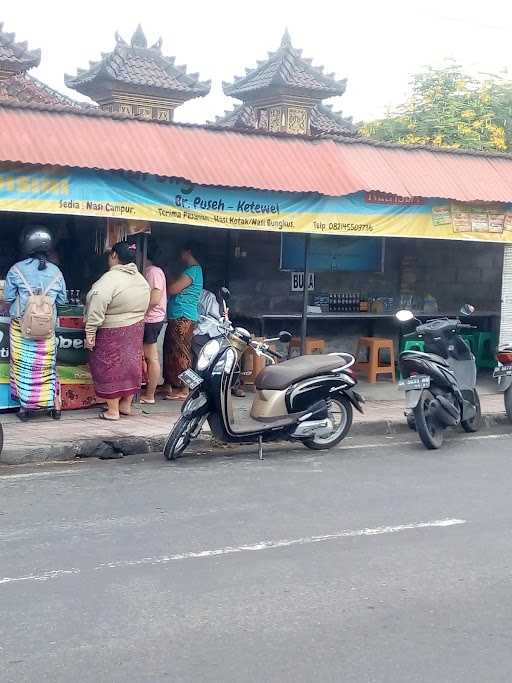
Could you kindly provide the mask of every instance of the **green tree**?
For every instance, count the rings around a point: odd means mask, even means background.
[[[384,141],[391,141],[407,144],[420,144],[478,150],[508,151],[512,146],[512,82],[500,76],[490,75],[478,80],[464,72],[458,65],[451,64],[439,69],[430,68],[413,76],[411,84],[412,92],[408,100],[394,112],[389,112],[384,118],[362,124],[361,135]]]

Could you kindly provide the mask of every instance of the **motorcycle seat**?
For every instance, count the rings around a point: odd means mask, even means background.
[[[332,372],[333,370],[342,368],[350,362],[348,355],[345,359],[339,355],[305,355],[285,361],[277,365],[271,365],[262,370],[257,376],[255,382],[256,389],[267,390],[284,390],[292,384],[296,382]]]
[[[433,361],[445,367],[450,367],[448,361],[440,356],[432,353],[423,352],[414,350],[401,352],[401,358],[411,358],[418,357]]]

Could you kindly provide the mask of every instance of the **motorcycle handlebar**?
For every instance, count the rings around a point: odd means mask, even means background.
[[[267,344],[263,344],[258,342],[251,342],[251,345],[255,350],[263,355],[266,355],[276,359],[282,360],[284,357],[279,353],[270,349]]]

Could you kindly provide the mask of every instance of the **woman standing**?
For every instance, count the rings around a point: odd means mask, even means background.
[[[203,274],[202,269],[197,259],[198,247],[194,244],[190,243],[183,246],[180,251],[180,259],[185,267],[181,276],[167,287],[167,291],[170,296],[167,309],[167,315],[168,323],[164,340],[164,379],[167,399],[184,400],[187,396],[187,391],[179,377],[181,373],[191,366],[192,358],[191,348],[193,332],[198,320],[198,305],[203,286]]]
[[[144,277],[140,274],[135,263],[136,247],[125,242],[119,242],[113,246],[109,255],[109,270],[92,287],[87,296],[85,319],[86,348],[90,350],[89,363],[97,397],[107,400],[107,410],[99,415],[103,420],[118,421],[121,415],[130,415],[133,397],[141,389],[142,375],[142,357],[144,326],[144,319],[150,300],[150,288]]]
[[[150,303],[145,318],[143,349],[147,367],[147,381],[144,394],[140,398],[140,402],[144,404],[155,404],[155,393],[161,372],[157,342],[161,331],[165,323],[167,302],[166,279],[164,272],[157,264],[159,256],[159,251],[155,243],[150,241],[147,247],[147,261],[144,276],[151,288]]]
[[[43,409],[52,409],[54,418],[59,419],[61,410],[60,391],[56,368],[57,347],[54,330],[46,338],[35,339],[23,334],[21,322],[31,297],[40,294],[49,299],[53,307],[53,329],[56,321],[56,304],[66,304],[66,287],[63,276],[58,267],[48,261],[48,254],[53,250],[53,239],[51,234],[44,226],[33,226],[23,232],[21,240],[22,252],[25,258],[11,267],[6,276],[4,299],[11,303],[10,346],[10,378],[11,396],[20,402],[19,418],[25,421],[28,417],[28,411]],[[47,319],[51,327],[51,319]]]

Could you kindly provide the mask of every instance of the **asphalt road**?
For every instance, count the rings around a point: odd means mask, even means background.
[[[453,437],[441,452],[426,452],[409,437],[350,439],[343,448],[324,455],[303,450],[269,453],[262,463],[252,454],[184,458],[175,464],[165,464],[159,459],[85,462],[46,468],[0,469],[0,682],[192,681],[196,682],[295,681],[483,683],[512,680],[512,436],[503,434]]]

